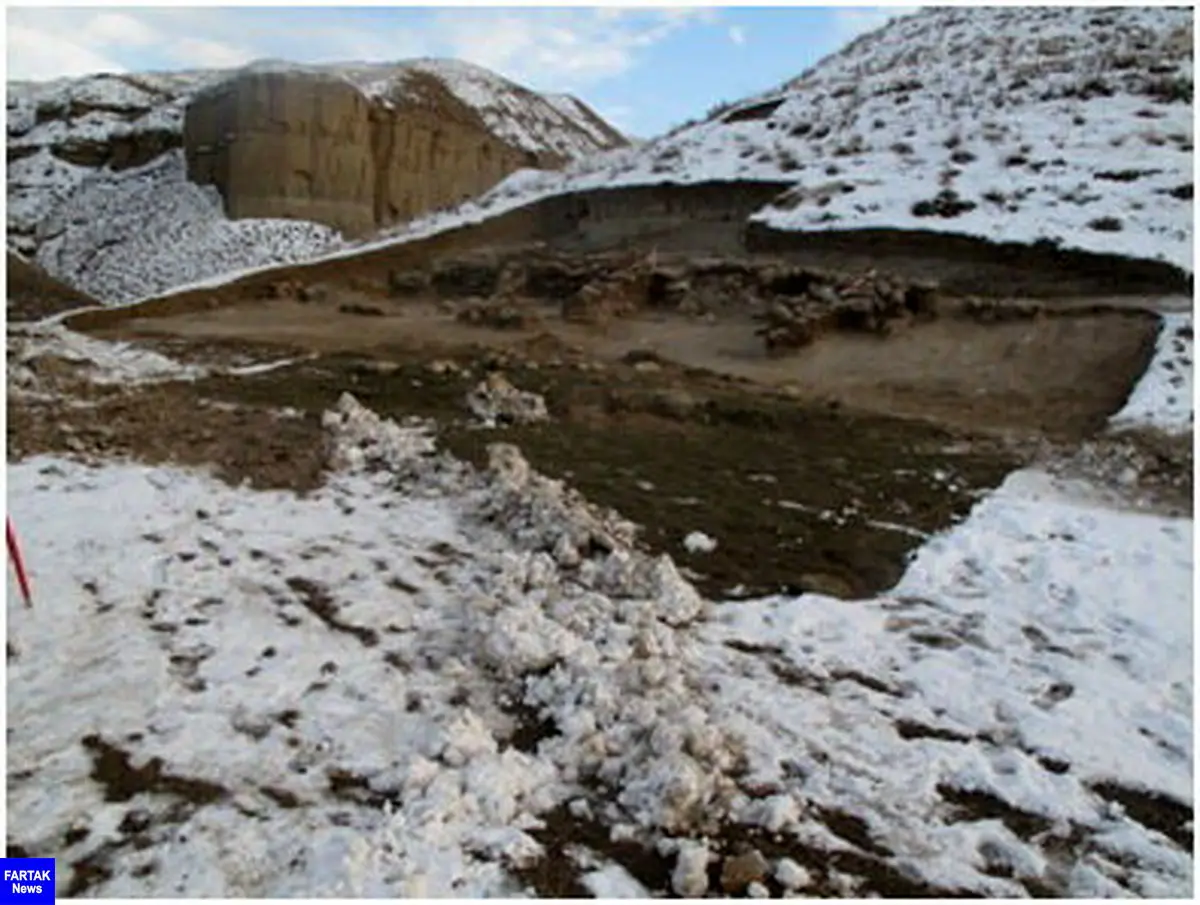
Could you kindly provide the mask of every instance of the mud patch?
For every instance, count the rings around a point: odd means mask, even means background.
[[[1121,805],[1130,818],[1151,829],[1156,830],[1174,841],[1186,852],[1192,852],[1194,840],[1194,809],[1178,801],[1157,793],[1133,788],[1114,782],[1108,781],[1089,785],[1093,792],[1105,799]]]
[[[531,887],[543,898],[595,898],[582,881],[584,871],[567,850],[572,846],[582,846],[620,865],[635,879],[651,891],[668,892],[671,888],[672,860],[660,855],[652,845],[630,840],[612,840],[609,827],[597,821],[573,815],[566,804],[541,816],[544,826],[528,833],[545,848],[545,854],[532,865],[510,868],[510,872],[519,881]]]
[[[332,630],[352,635],[365,647],[375,647],[379,641],[379,634],[373,629],[346,622],[339,617],[340,607],[324,585],[299,577],[291,577],[286,580],[287,586],[294,592],[297,598],[306,609]]]

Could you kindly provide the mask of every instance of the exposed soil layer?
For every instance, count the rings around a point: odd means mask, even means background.
[[[8,318],[13,321],[37,320],[60,312],[100,304],[95,299],[57,280],[35,265],[10,252],[7,255],[7,269],[6,282]]]
[[[1097,432],[1122,404],[1153,353],[1157,318],[1135,307],[1072,301],[984,301],[936,291],[916,315],[903,310],[880,331],[856,294],[864,278],[776,262],[631,254],[578,255],[496,249],[388,270],[386,281],[284,281],[227,287],[197,308],[183,297],[85,319],[100,337],[148,342],[170,355],[211,354],[225,344],[260,344],[301,360],[271,371],[143,392],[174,398],[152,405],[107,398],[89,434],[125,453],[164,459],[216,462],[221,474],[267,486],[310,488],[320,480],[319,415],[346,390],[385,416],[421,415],[437,420],[443,441],[457,454],[482,463],[488,442],[515,441],[539,470],[568,480],[597,502],[612,506],[645,527],[644,542],[676,556],[709,595],[815,590],[842,596],[873,594],[898,580],[910,549],[966,512],[976,496],[1042,450],[1045,440],[1066,448]],[[463,399],[488,370],[502,370],[518,388],[545,396],[551,421],[480,432],[472,423]],[[821,298],[868,319],[829,317],[807,343],[783,356],[770,352],[756,334],[757,313],[801,296],[820,313]],[[59,445],[74,416],[31,424],[19,411],[9,432],[16,451]],[[696,529],[718,539],[710,554],[686,552],[681,540]],[[877,301],[905,291],[900,281],[867,275]],[[157,416],[137,409],[171,413],[172,429],[150,424]],[[272,409],[295,408],[304,417],[277,419]],[[207,398],[234,405],[232,410],[197,404]],[[1169,455],[1165,467],[1174,474],[1181,462]]]
[[[320,485],[325,467],[325,452],[318,413],[294,418],[261,409],[214,405],[197,396],[194,388],[183,383],[94,392],[87,407],[9,399],[7,436],[9,460],[14,461],[39,452],[59,452],[96,458],[126,458],[153,464],[169,462],[187,466],[211,467],[218,476],[234,485],[244,481],[260,489],[288,488],[306,492]]]
[[[545,198],[475,224],[462,226],[423,238],[342,258],[314,262],[252,274],[220,287],[177,293],[140,306],[137,317],[160,317],[259,298],[270,285],[289,280],[348,288],[385,287],[393,271],[424,267],[440,258],[471,252],[541,246],[579,254],[633,248],[695,255],[772,256],[852,270],[882,265],[912,278],[936,279],[953,291],[988,296],[1019,294],[1043,298],[1062,298],[1100,294],[1191,293],[1192,278],[1173,266],[1042,246],[1000,245],[969,237],[937,233],[881,230],[809,233],[779,233],[748,222],[746,217],[791,185],[771,182],[715,182],[690,185],[639,186],[597,190]],[[88,329],[128,318],[128,311],[90,313],[72,322],[77,329]]]
[[[774,230],[760,223],[750,223],[745,234],[745,248],[751,252],[783,255],[797,263],[812,263],[849,268],[882,267],[914,276],[934,271],[945,289],[978,295],[1015,294],[1041,298],[1059,298],[1110,294],[1175,293],[1192,295],[1193,278],[1171,265],[1154,261],[1137,261],[1118,256],[1064,249],[1050,244],[993,243],[967,236],[935,232],[876,229],[802,232]]]
[[[934,321],[915,323],[885,337],[838,329],[785,357],[769,355],[756,335],[752,314],[735,310],[701,318],[648,310],[600,325],[565,321],[553,303],[531,302],[503,329],[454,318],[454,304],[427,300],[374,300],[379,313],[369,319],[345,310],[346,293],[318,303],[274,299],[168,318],[138,318],[94,332],[106,338],[144,340],[174,337],[190,342],[254,341],[321,353],[418,354],[476,357],[485,349],[506,350],[523,357],[531,344],[545,347],[547,360],[563,359],[568,349],[608,364],[632,356],[647,357],[682,367],[663,374],[659,382],[674,390],[681,406],[690,383],[689,368],[753,383],[758,388],[816,402],[834,402],[873,412],[929,419],[952,426],[991,431],[1035,431],[1074,441],[1098,429],[1123,403],[1129,390],[1152,356],[1157,327],[1156,318],[1140,310],[1098,310],[1069,306],[1049,314],[980,321],[978,316],[949,313]]]

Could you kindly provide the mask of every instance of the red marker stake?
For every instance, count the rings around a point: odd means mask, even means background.
[[[6,521],[6,529],[8,552],[15,568],[20,589],[26,606],[32,608],[32,601],[30,587],[24,563],[17,540],[16,534],[10,517]]]

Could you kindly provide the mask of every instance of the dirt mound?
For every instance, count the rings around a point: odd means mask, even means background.
[[[7,255],[7,312],[9,319],[15,321],[36,320],[68,310],[101,305],[97,300],[59,281],[22,257],[10,251]]]

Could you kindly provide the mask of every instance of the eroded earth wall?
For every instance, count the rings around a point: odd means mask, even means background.
[[[349,82],[323,74],[288,72],[245,73],[197,95],[186,109],[183,136],[189,179],[220,190],[228,214],[235,218],[281,217],[321,222],[354,236],[478,195],[520,167],[550,164],[497,140],[481,123],[465,116],[439,116],[437,111],[418,105],[390,104],[370,99]]]

